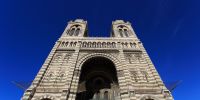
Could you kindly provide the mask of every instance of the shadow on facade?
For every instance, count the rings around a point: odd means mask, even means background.
[[[76,98],[76,100],[110,100],[119,97],[118,94],[119,92],[117,75],[114,63],[110,60],[106,58],[102,57],[95,57],[88,59],[83,65],[81,71],[80,80],[79,78],[78,92]]]

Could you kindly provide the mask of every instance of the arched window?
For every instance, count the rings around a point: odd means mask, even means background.
[[[92,47],[94,48],[98,47],[96,45],[96,42],[93,42],[93,46]]]
[[[116,47],[116,43],[114,42],[112,42],[112,47],[115,48]]]
[[[68,42],[66,42],[65,45],[66,48],[68,46]]]
[[[77,43],[78,42],[74,42],[73,45],[73,47],[75,47]]]
[[[101,42],[98,42],[97,45],[98,48],[101,48]]]
[[[122,37],[129,37],[128,29],[129,28],[123,25],[120,25],[116,28],[118,28],[119,35]]]
[[[102,44],[103,49],[104,48],[106,48],[106,43],[104,41]]]
[[[78,36],[80,31],[80,28],[77,28],[75,32],[75,36]]]
[[[127,29],[124,29],[124,33],[126,37],[128,37],[128,33]]]
[[[81,26],[79,25],[73,25],[69,30],[67,34],[67,35],[72,36],[78,36],[80,32],[81,28]]]
[[[62,42],[61,47],[65,47],[65,42]]]
[[[83,47],[88,47],[88,43],[87,42],[83,42],[83,46],[82,44]]]
[[[111,43],[109,42],[107,42],[107,47],[110,48],[111,48]]]
[[[71,42],[70,45],[70,47],[73,47],[73,42]]]
[[[75,28],[72,28],[69,33],[70,37],[71,36],[74,34]]]
[[[120,29],[118,30],[121,37],[123,37],[123,33],[122,29]]]
[[[88,47],[92,48],[90,47],[92,47],[92,43],[90,42],[88,42]]]

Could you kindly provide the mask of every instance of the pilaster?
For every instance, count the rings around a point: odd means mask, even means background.
[[[43,78],[46,71],[49,66],[50,63],[52,59],[54,54],[55,54],[56,50],[60,44],[60,43],[61,42],[57,41],[54,46],[47,58],[41,68],[37,75],[33,81],[31,85],[26,91],[24,94],[24,96],[20,99],[25,100],[31,100],[31,99],[33,96],[36,90],[36,89],[40,83],[42,79]]]

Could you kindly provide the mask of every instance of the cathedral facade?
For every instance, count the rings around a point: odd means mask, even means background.
[[[117,20],[112,22],[112,27],[110,37],[88,37],[88,33],[87,22],[81,19],[77,19],[74,21],[70,21],[67,26],[62,35],[55,44],[51,51],[31,85],[25,92],[21,99],[24,100],[174,100],[169,90],[165,86],[149,57],[143,46],[141,41],[137,37],[130,23],[122,20]]]

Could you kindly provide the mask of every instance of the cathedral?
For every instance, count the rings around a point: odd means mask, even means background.
[[[81,19],[77,19],[73,21],[69,21],[67,26],[61,36],[56,42],[45,61],[29,88],[25,92],[21,100],[174,100],[169,90],[165,86],[154,66],[143,45],[136,35],[130,23],[122,20],[116,20],[112,22],[110,37],[88,37],[88,31],[87,22]]]

